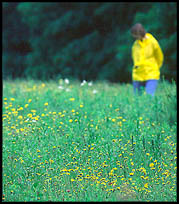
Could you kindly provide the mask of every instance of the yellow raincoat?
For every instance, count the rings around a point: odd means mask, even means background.
[[[132,57],[134,65],[133,68],[132,75],[132,79],[138,81],[144,81],[154,79],[158,80],[160,77],[160,69],[163,63],[163,54],[158,42],[157,41],[150,33],[146,33],[146,39],[145,37],[142,41],[140,40],[136,40],[133,45],[132,48]]]

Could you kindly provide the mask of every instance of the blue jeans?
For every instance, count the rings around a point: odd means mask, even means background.
[[[142,89],[146,88],[145,89],[146,93],[152,96],[154,96],[157,86],[158,82],[158,80],[149,80],[145,81],[133,81],[133,87],[135,95],[137,92],[140,96],[142,93]]]

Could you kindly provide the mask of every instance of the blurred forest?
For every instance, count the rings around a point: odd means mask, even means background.
[[[46,80],[64,78],[73,78],[81,80],[107,80],[113,82],[131,82],[132,61],[131,54],[131,48],[134,40],[130,34],[130,29],[132,25],[138,22],[143,24],[147,32],[151,33],[158,41],[164,53],[164,63],[161,69],[161,74],[165,79],[172,80],[176,80],[177,42],[177,3],[173,2],[112,2],[51,2],[20,2],[22,3],[12,2],[7,3],[3,2],[3,56],[2,61],[3,79],[28,78]]]

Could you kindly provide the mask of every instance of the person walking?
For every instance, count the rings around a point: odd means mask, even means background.
[[[154,96],[160,76],[160,69],[163,63],[164,58],[163,53],[158,42],[152,35],[152,34],[146,32],[142,24],[140,23],[136,23],[131,29],[131,35],[134,37],[135,41],[132,47],[132,54],[133,64],[132,77],[134,93],[137,94],[141,95],[142,93],[142,89],[145,89],[146,93],[152,96]]]

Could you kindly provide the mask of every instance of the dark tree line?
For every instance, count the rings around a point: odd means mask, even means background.
[[[131,76],[132,63],[131,52],[131,47],[134,41],[130,34],[130,29],[133,24],[137,22],[141,22],[148,32],[152,33],[159,42],[163,50],[165,59],[164,64],[161,70],[161,74],[167,79],[172,79],[176,80],[176,54],[177,30],[176,3],[171,2],[159,3],[144,2],[130,3],[114,2],[110,3],[106,2],[101,3],[97,2],[65,2],[43,3],[33,2],[11,3],[3,3],[3,78],[32,78],[45,80],[52,79],[65,78],[63,77],[91,80],[105,79],[118,82],[131,82]]]

